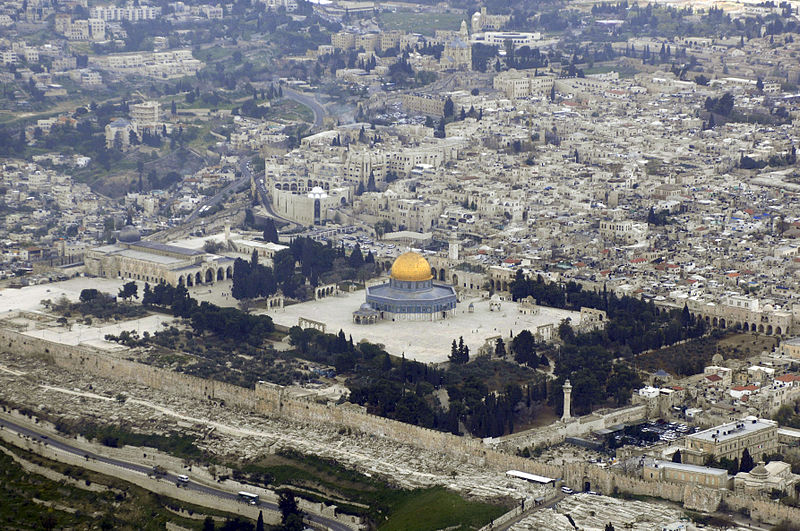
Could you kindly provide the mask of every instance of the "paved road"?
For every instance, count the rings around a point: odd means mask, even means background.
[[[264,177],[258,177],[256,180],[256,191],[257,197],[269,216],[275,219],[286,222],[292,227],[301,227],[302,225],[283,217],[274,211],[267,191]],[[248,175],[248,179],[251,172],[245,165],[242,168],[242,173]]]
[[[55,439],[50,438],[46,435],[30,429],[0,417],[0,426],[26,436],[32,439],[71,454],[83,457],[87,460],[91,460],[101,462],[147,475],[152,474],[153,468],[151,467],[94,454]],[[184,488],[229,500],[239,502],[238,495],[227,491],[191,481],[189,481]],[[305,519],[320,525],[325,526],[334,531],[351,531],[353,528],[334,520],[322,516],[306,514]],[[266,510],[280,512],[278,505],[264,500],[255,505]],[[161,477],[174,483],[179,483],[177,474],[167,473]]]
[[[559,493],[556,497],[550,500],[546,503],[538,506],[533,506],[524,512],[508,521],[495,527],[493,531],[505,531],[531,514],[542,509],[555,507],[559,502],[565,498],[565,494]]]
[[[314,128],[316,129],[322,126],[326,112],[323,106],[312,96],[298,92],[290,88],[284,86],[282,88],[284,97],[291,99],[309,107],[312,111],[314,115]]]
[[[226,186],[216,194],[200,203],[196,209],[191,214],[185,218],[184,223],[190,223],[197,219],[199,216],[201,209],[206,206],[213,207],[220,203],[224,198],[225,194],[232,191],[237,192],[243,188],[246,187],[249,182],[249,174],[245,175],[243,172],[241,177]],[[241,166],[245,166],[243,162]]]

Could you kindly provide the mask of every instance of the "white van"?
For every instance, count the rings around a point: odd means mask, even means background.
[[[184,483],[188,483],[189,479],[190,478],[186,475],[178,475],[177,477],[178,481]]]
[[[562,492],[566,494],[572,494],[574,493],[573,489],[572,489],[568,487],[562,486],[561,489]]]

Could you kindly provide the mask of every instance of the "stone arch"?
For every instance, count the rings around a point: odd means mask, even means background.
[[[759,333],[763,333],[764,331],[764,326],[763,324],[759,324],[758,327],[758,331]]]
[[[715,316],[712,320],[712,326],[717,327],[718,325],[718,320]]]
[[[779,326],[775,328],[775,335],[779,335],[778,336],[782,335],[782,330]]]
[[[192,274],[188,274],[186,278],[187,286],[187,287],[195,285],[194,284],[194,277]]]
[[[508,291],[508,283],[505,281],[503,281],[502,286],[502,291]]]
[[[742,324],[740,322],[736,322],[734,326],[734,327],[736,330],[740,330],[742,328]]]
[[[344,206],[346,205],[347,201],[346,197],[341,197],[340,202],[341,205]]]
[[[726,322],[724,318],[720,318],[719,323],[720,328],[726,328]]]
[[[752,332],[756,332],[757,331],[757,327],[756,323],[751,323],[750,327],[750,331]]]
[[[214,274],[213,269],[207,269],[205,273],[205,282],[208,283],[213,283],[214,279]]]
[[[284,183],[283,186],[283,190],[286,191],[290,191],[290,184],[288,183]]]
[[[706,324],[710,324],[710,317],[706,315],[706,316],[704,317]]]
[[[433,278],[436,278],[437,276],[437,272],[435,268],[433,267],[431,267],[431,274]]]
[[[195,275],[195,284],[198,285],[202,284],[202,277],[201,272],[198,271]]]
[[[296,192],[297,190],[297,184],[296,182],[292,182],[290,186],[290,190],[293,192]]]
[[[773,329],[772,325],[768,325],[766,328],[766,334],[768,335],[772,335],[773,333]]]
[[[219,281],[224,280],[225,276],[224,270],[221,266],[217,271],[217,280]]]
[[[178,279],[178,284],[179,286],[183,286],[185,282],[183,275],[180,275]]]
[[[226,278],[231,280],[233,271],[231,266],[228,266],[226,269]]]
[[[310,179],[308,179],[307,183],[307,187],[311,189],[315,182]]]
[[[451,285],[458,286],[458,277],[455,273],[454,275],[453,273]]]
[[[281,190],[282,188],[282,187],[281,183],[275,183],[275,187],[277,190]]]

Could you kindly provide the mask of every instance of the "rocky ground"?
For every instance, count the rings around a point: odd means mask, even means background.
[[[406,488],[445,486],[467,497],[484,500],[519,499],[542,496],[545,488],[507,477],[502,473],[485,470],[479,466],[455,460],[446,455],[396,443],[383,438],[357,433],[347,434],[332,426],[303,424],[257,416],[138,386],[101,379],[75,372],[66,372],[35,359],[0,352],[0,382],[4,400],[60,419],[105,424],[123,423],[145,433],[168,433],[178,431],[204,437],[195,444],[219,456],[230,456],[245,461],[254,460],[266,454],[289,449],[303,453],[336,460],[344,466]],[[123,403],[117,398],[121,393],[127,397]]]
[[[683,524],[690,525],[681,509],[673,505],[619,499],[588,494],[578,494],[565,497],[554,509],[547,508],[533,513],[511,527],[515,531],[531,530],[540,531],[560,531],[566,529],[596,530],[603,531],[609,523],[616,529],[628,529],[636,531],[650,531],[656,529],[688,529],[668,526],[679,522],[684,518]]]

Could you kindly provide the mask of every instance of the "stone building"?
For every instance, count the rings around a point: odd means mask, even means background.
[[[735,490],[747,493],[760,493],[769,494],[774,490],[780,491],[786,493],[791,493],[800,476],[791,473],[791,464],[780,461],[771,461],[766,464],[762,461],[749,472],[740,472],[734,477],[733,486]]]
[[[160,128],[159,101],[146,101],[141,103],[130,105],[130,113],[131,119],[137,132],[141,136],[145,132],[151,135],[158,135],[161,133]]]
[[[760,301],[746,296],[730,294],[723,297],[718,303],[694,298],[689,298],[686,303],[691,314],[698,318],[703,318],[710,326],[722,328],[734,328],[746,331],[764,333],[768,335],[781,335],[791,333],[793,326],[793,312],[766,304],[762,305]]]
[[[718,460],[724,458],[731,460],[741,458],[743,452],[746,448],[752,457],[760,457],[765,454],[770,455],[775,453],[778,448],[778,428],[776,422],[749,416],[742,420],[725,424],[686,436],[686,447],[681,452],[683,460],[690,464],[703,464],[710,458]]]
[[[116,143],[120,149],[124,150],[130,146],[130,135],[131,131],[135,131],[135,126],[128,120],[119,118],[114,120],[105,126],[105,133],[106,147],[110,149],[114,148]]]
[[[677,463],[662,460],[646,459],[643,468],[643,478],[648,481],[664,481],[678,483],[700,485],[711,488],[724,489],[729,488],[730,482],[727,470],[696,465]]]
[[[85,270],[88,274],[100,277],[136,280],[155,284],[163,281],[168,284],[190,286],[201,284],[212,284],[217,281],[232,278],[234,260],[228,257],[213,255],[202,251],[154,242],[140,240],[140,236],[134,227],[128,226],[121,231],[117,243],[88,250],[84,257]]]

